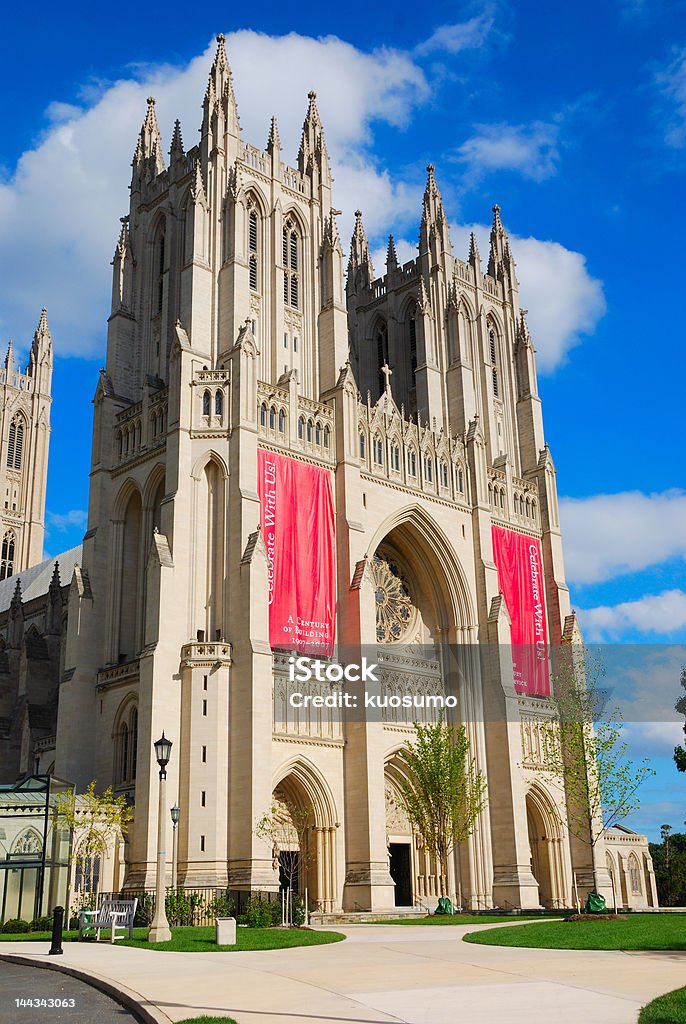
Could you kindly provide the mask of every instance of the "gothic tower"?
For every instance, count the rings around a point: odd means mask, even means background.
[[[497,206],[485,273],[473,238],[466,263],[453,255],[446,215],[433,167],[429,167],[422,207],[417,258],[400,267],[391,237],[384,275],[376,279],[361,214],[357,212],[345,286],[329,158],[315,94],[310,92],[296,161],[285,163],[276,120],[271,119],[265,150],[244,141],[224,38],[220,35],[203,102],[199,144],[187,150],[177,121],[166,161],[152,97],[133,154],[129,207],[115,247],[106,362],[95,393],[88,531],[69,591],[68,628],[59,700],[55,772],[84,788],[94,778],[135,802],[124,886],[132,890],[155,881],[158,772],[152,744],[163,731],[174,743],[167,784],[179,807],[179,882],[247,890],[279,888],[274,850],[254,826],[271,807],[294,808],[305,822],[300,882],[316,911],[384,910],[403,898],[436,899],[437,866],[421,847],[399,805],[400,747],[414,738],[414,710],[361,720],[321,711],[294,711],[289,699],[287,627],[273,634],[270,608],[277,557],[266,534],[265,463],[320,488],[327,497],[314,510],[313,488],[292,486],[282,514],[301,515],[304,533],[325,522],[323,547],[303,546],[302,579],[331,597],[329,624],[357,662],[364,652],[385,665],[385,684],[455,697],[454,722],[464,723],[476,763],[488,778],[490,798],[475,830],[444,871],[468,907],[569,905],[573,882],[607,887],[602,843],[590,853],[573,844],[560,822],[565,795],[543,786],[525,744],[546,694],[517,680],[511,649],[512,621],[503,593],[495,544],[505,537],[535,570],[538,625],[555,645],[575,636],[564,574],[554,466],[544,437],[531,338],[519,302],[515,264]],[[532,853],[533,836],[556,837]],[[296,615],[296,628],[323,625]]]
[[[10,339],[4,366],[0,371],[0,434],[2,455],[0,459],[0,535],[2,539],[0,558],[0,580],[6,579],[41,561],[43,556],[44,522],[50,429],[51,385],[53,361],[52,340],[45,309],[43,309],[34,336],[26,368],[23,372],[15,363],[14,346]]]

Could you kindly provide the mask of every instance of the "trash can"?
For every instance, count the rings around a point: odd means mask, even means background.
[[[216,930],[216,941],[218,945],[236,945],[236,919],[232,917],[215,918]]]

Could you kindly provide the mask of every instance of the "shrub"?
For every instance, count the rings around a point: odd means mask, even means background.
[[[249,927],[258,928],[265,928],[271,926],[273,922],[273,912],[272,907],[262,893],[253,893],[249,898],[247,902],[245,914],[243,915],[245,922]]]
[[[207,908],[207,912],[210,918],[225,917],[233,916],[236,906],[235,901],[229,894],[229,889],[222,894],[214,897],[209,903]]]
[[[3,933],[27,933],[31,930],[29,921],[17,919],[10,919],[5,922],[2,928]]]
[[[292,924],[297,927],[300,927],[304,925],[306,921],[306,910],[304,902],[300,897],[294,894],[292,898]]]
[[[33,919],[30,923],[30,931],[52,931],[53,919],[50,915]]]
[[[144,893],[139,897],[134,921],[134,927],[148,927],[152,921],[154,910],[154,899],[152,895],[148,893]]]
[[[168,889],[165,898],[165,909],[169,924],[175,926],[188,925],[192,923],[192,909],[190,900],[183,889]]]

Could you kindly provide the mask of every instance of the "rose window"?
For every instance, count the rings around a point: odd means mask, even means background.
[[[375,590],[376,610],[376,634],[378,643],[391,643],[403,639],[409,631],[414,619],[414,609],[408,584],[396,563],[376,554],[372,560],[371,567]]]

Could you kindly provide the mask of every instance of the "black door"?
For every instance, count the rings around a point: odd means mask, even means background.
[[[390,843],[390,873],[395,885],[395,906],[412,907],[411,860],[411,847],[409,843]]]

